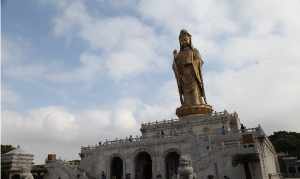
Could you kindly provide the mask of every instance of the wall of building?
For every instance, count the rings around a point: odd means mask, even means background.
[[[263,177],[267,179],[275,179],[280,178],[279,175],[280,171],[279,170],[279,165],[275,149],[267,137],[262,140],[258,141],[258,148],[260,152],[260,157],[262,172]]]

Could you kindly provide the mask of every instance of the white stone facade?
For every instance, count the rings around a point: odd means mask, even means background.
[[[103,178],[114,179],[147,179],[156,178],[171,179],[178,177],[178,164],[179,156],[190,156],[194,174],[194,178],[201,179],[213,178],[218,179],[228,178],[233,179],[261,179],[280,178],[276,153],[272,145],[260,127],[241,131],[239,119],[236,113],[230,114],[226,111],[221,113],[214,113],[210,115],[195,115],[179,119],[142,124],[141,128],[142,136],[137,138],[130,138],[113,141],[107,141],[92,147],[82,147],[80,167],[90,178],[105,179]]]

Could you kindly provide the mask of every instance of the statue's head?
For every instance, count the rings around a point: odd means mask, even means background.
[[[192,49],[192,45],[191,36],[192,38],[191,34],[188,33],[187,30],[183,29],[180,31],[179,39],[180,47],[180,49],[187,47],[191,47]]]

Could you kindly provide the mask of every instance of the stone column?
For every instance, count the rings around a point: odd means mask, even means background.
[[[156,161],[156,169],[155,167],[156,173],[155,171],[156,175],[152,178],[158,179],[161,178],[159,179],[164,179],[165,177],[165,168],[164,157],[162,153],[158,153]]]
[[[155,151],[154,155],[152,157],[152,178],[155,178],[156,179],[158,174],[159,174],[158,166],[160,165],[160,158],[159,153]]]
[[[134,179],[135,175],[134,166],[135,165],[134,160],[134,156],[130,155],[128,155],[125,160],[126,162],[125,177],[125,179]]]

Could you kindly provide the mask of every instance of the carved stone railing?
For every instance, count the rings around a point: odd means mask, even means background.
[[[142,137],[140,136],[133,137],[131,136],[129,137],[128,137],[124,139],[107,140],[99,142],[98,145],[81,146],[81,150],[82,152],[86,152],[94,150],[98,148],[98,147],[111,145],[116,144],[120,144],[131,143],[138,142],[142,140]]]
[[[168,124],[173,123],[179,121],[179,119],[170,119],[172,120],[168,120],[156,121],[152,122],[142,123],[142,128],[146,126],[159,125],[164,124]]]
[[[132,137],[132,136],[127,137],[124,139],[107,140],[99,142],[97,145],[83,146],[81,148],[81,153],[83,153],[87,154],[97,149],[98,148],[108,147],[112,147],[118,145],[134,145],[151,141],[155,140],[156,142],[168,140],[173,138],[177,138],[181,136],[184,137],[183,135],[163,135],[165,136],[158,137],[154,139],[155,138],[145,138],[141,136]],[[241,136],[244,134],[252,134],[257,137],[260,132],[260,127],[255,127],[257,128],[249,128],[237,131],[227,133],[221,136],[219,132],[214,133],[216,134],[211,133],[208,135],[213,136],[218,136],[219,140],[224,140],[223,144],[219,146],[215,146],[217,150],[218,149],[239,148],[240,151],[244,151],[245,152],[253,149],[252,148],[251,146],[245,148],[245,145],[241,144]],[[173,122],[178,120],[170,120],[168,121],[162,121],[158,122],[150,123],[150,125],[162,123],[164,124]],[[202,134],[202,136],[207,136],[207,134]],[[235,139],[233,140],[227,140],[229,139]]]
[[[83,153],[87,154],[99,148],[111,147],[115,147],[118,145],[130,145],[145,144],[158,143],[162,142],[166,142],[166,141],[170,142],[173,140],[177,140],[175,141],[181,140],[186,137],[184,136],[166,136],[168,135],[158,138],[149,138],[135,137],[131,137],[123,139],[111,140],[109,141],[107,140],[103,142],[99,142],[99,144],[98,145],[82,146],[81,149],[81,154]]]
[[[146,128],[146,127],[162,125],[171,124],[175,122],[179,122],[180,120],[177,118],[173,118],[175,119],[165,120],[149,122],[146,122],[141,124],[141,128]],[[236,112],[232,113],[229,113],[225,110],[221,112],[214,112],[210,114],[210,116],[215,117],[226,117],[224,116],[238,117],[238,114]]]
[[[97,145],[82,146],[81,149],[86,150],[93,150],[100,146],[105,146],[113,144],[118,144],[133,143],[142,141],[146,138],[144,138],[141,136],[136,136],[134,137],[130,136],[123,139],[107,140],[99,142],[99,144]],[[247,133],[252,133],[254,134],[259,131],[259,128],[257,127],[255,128],[250,128],[244,129],[239,131],[240,134]],[[170,123],[177,120],[170,120],[166,121],[162,121],[155,123],[157,122],[151,123],[147,123],[146,125],[166,123]],[[162,137],[172,137],[177,136],[177,135],[166,135]],[[219,133],[217,132],[215,133],[210,133],[210,135],[218,135]],[[232,135],[237,135],[236,133]],[[204,137],[206,134],[204,135],[203,133]],[[226,136],[228,135],[223,135]]]

